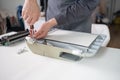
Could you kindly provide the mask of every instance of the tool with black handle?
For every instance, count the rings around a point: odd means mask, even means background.
[[[4,36],[0,38],[0,44],[5,46],[15,43],[19,41],[24,40],[25,37],[29,35],[29,31],[27,30],[25,31],[17,32],[17,33],[12,35]]]

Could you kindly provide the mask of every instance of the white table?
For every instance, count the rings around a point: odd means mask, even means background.
[[[55,59],[50,58],[34,54],[29,51],[27,51],[21,54],[18,54],[17,51],[21,48],[25,47],[26,46],[25,42],[20,42],[18,43],[10,46],[4,47],[5,46],[0,46],[0,80],[120,80],[120,49],[106,48],[104,47],[100,49],[97,55],[91,58],[84,58],[80,61],[76,62],[69,62],[61,60]]]

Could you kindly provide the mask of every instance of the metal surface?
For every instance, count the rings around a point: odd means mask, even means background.
[[[14,34],[3,36],[0,38],[0,44],[3,45],[7,46],[8,45],[12,44],[16,42],[24,39],[29,33],[28,31],[22,31]]]

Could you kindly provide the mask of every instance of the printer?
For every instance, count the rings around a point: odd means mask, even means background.
[[[49,57],[54,58],[65,60],[75,61],[79,61],[81,59],[85,57],[92,57],[97,54],[97,53],[100,48],[106,37],[105,35],[92,34],[88,33],[80,32],[71,31],[58,29],[53,29],[55,30],[50,31],[47,36],[43,39],[41,39],[37,40],[28,36],[26,38],[26,43],[28,47],[33,53],[38,54],[40,55]]]

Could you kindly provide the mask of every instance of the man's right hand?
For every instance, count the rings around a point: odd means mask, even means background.
[[[32,25],[39,19],[40,15],[40,10],[39,6],[37,2],[37,0],[25,0],[22,11],[22,16],[25,21],[30,25]]]

